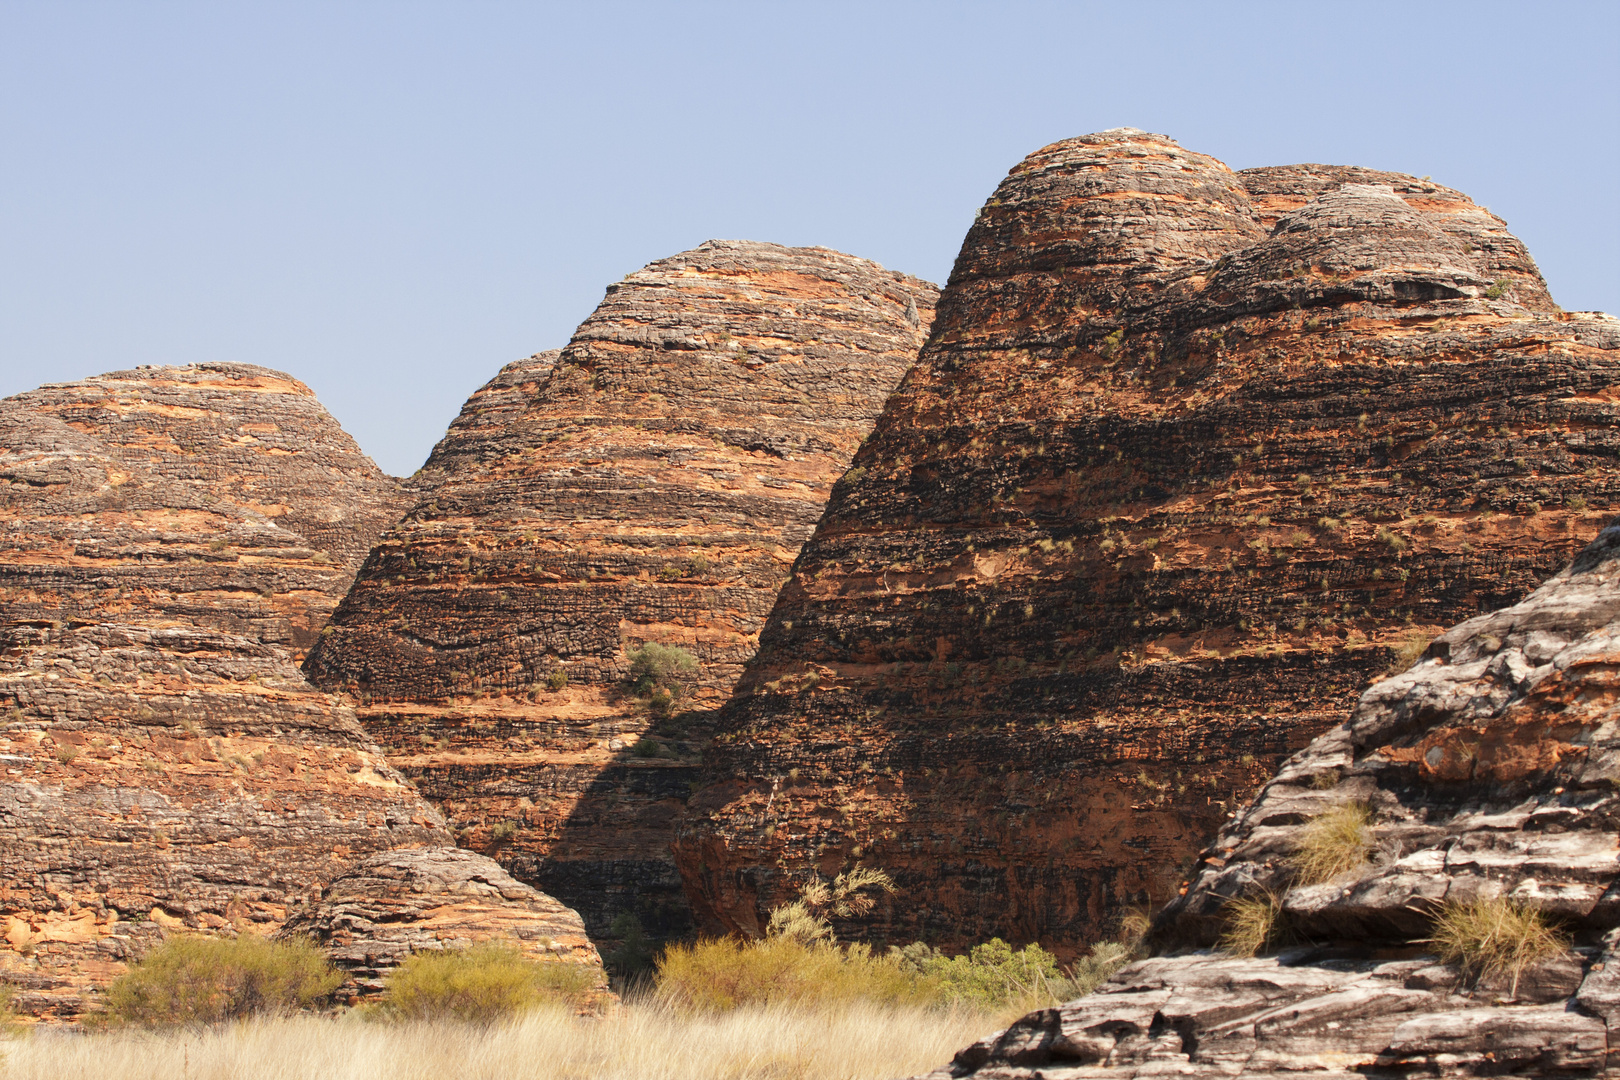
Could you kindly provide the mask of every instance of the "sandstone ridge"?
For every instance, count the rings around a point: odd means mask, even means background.
[[[1620,1065],[1620,847],[1615,836],[1616,781],[1620,776],[1620,720],[1615,673],[1620,654],[1620,527],[1610,526],[1571,565],[1519,604],[1469,620],[1435,639],[1419,664],[1365,692],[1348,720],[1294,756],[1206,850],[1190,890],[1159,915],[1154,934],[1162,949],[1213,942],[1235,899],[1279,896],[1282,920],[1298,945],[1271,956],[1243,960],[1205,952],[1157,957],[1120,971],[1099,993],[1032,1016],[964,1051],[936,1077],[1229,1076],[1309,1073],[1314,1076],[1600,1075]],[[1554,916],[1573,934],[1574,950],[1509,977],[1469,979],[1428,952],[1433,917],[1446,903],[1506,897]],[[1353,802],[1368,809],[1373,843],[1369,861],[1321,884],[1298,885],[1293,863],[1310,821]]]
[[[708,710],[724,700],[756,645],[758,630],[828,495],[927,334],[937,290],[932,285],[828,249],[713,241],[645,267],[615,284],[565,348],[511,365],[471,397],[417,479],[421,500],[374,549],[306,668],[318,685],[350,695],[367,729],[451,820],[463,843],[492,854],[515,876],[580,907],[599,938],[622,916],[635,916],[655,936],[683,933],[691,924],[670,854],[671,825],[695,778]],[[648,642],[684,650],[698,662],[687,699],[663,717],[625,687],[630,654]]]
[[[758,653],[724,712],[676,849],[689,894],[706,928],[755,933],[812,869],[827,875],[858,862],[888,869],[902,890],[848,932],[896,944],[917,939],[955,949],[992,937],[1040,941],[1064,955],[1112,932],[1121,911],[1171,897],[1200,848],[1284,758],[1333,725],[1370,681],[1447,624],[1518,600],[1566,562],[1615,505],[1620,325],[1606,316],[1559,312],[1524,248],[1495,217],[1454,190],[1400,174],[1310,164],[1235,172],[1162,136],[1123,130],[1058,142],[1029,156],[998,186],[966,237],[926,346],[832,496],[762,632]]]
[[[12,1003],[24,1015],[69,1020],[95,1003],[95,991],[167,932],[272,933],[367,856],[401,849],[450,849],[441,818],[386,761],[349,710],[308,686],[296,663],[346,589],[355,566],[399,507],[399,485],[378,471],[301,384],[281,373],[244,365],[142,368],[44,388],[0,401],[0,765],[0,978],[18,989]],[[439,913],[439,928],[464,936],[484,933],[487,909],[454,900]],[[583,943],[576,958],[594,963],[594,952]]]

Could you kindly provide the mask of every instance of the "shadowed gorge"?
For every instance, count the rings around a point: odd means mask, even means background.
[[[490,853],[518,878],[579,907],[598,938],[628,914],[658,936],[684,932],[691,923],[670,853],[671,827],[697,773],[710,710],[724,701],[756,644],[758,630],[830,491],[927,334],[937,288],[830,249],[714,241],[643,268],[613,286],[565,349],[511,365],[471,398],[419,476],[421,500],[375,548],[305,667],[316,684],[351,696],[367,729],[448,818],[464,844]],[[633,691],[630,659],[648,643],[682,651],[695,666],[673,702]]]
[[[1053,143],[1016,166],[979,213],[941,298],[931,337],[833,495],[764,628],[758,653],[724,711],[677,841],[677,861],[704,926],[753,933],[813,867],[826,875],[859,862],[889,870],[901,891],[854,927],[874,939],[958,948],[994,936],[1045,943],[1063,955],[1113,933],[1122,912],[1173,897],[1201,847],[1283,759],[1335,723],[1365,686],[1449,623],[1519,600],[1577,551],[1615,504],[1620,332],[1607,316],[1559,312],[1524,249],[1499,220],[1456,191],[1405,175],[1314,165],[1236,171],[1163,137],[1125,129]]]
[[[0,401],[0,782],[0,978],[17,989],[11,1006],[29,1015],[69,1019],[94,1006],[98,990],[166,932],[272,933],[370,854],[450,847],[442,820],[386,761],[350,711],[308,685],[296,664],[348,586],[356,564],[402,507],[399,486],[371,463],[300,382],[248,364],[144,368],[51,386]],[[419,941],[487,935],[500,920],[456,895],[444,899]],[[573,958],[596,962],[577,917],[553,903],[552,926],[574,932]]]

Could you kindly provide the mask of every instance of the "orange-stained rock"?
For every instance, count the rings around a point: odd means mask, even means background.
[[[0,978],[19,988],[12,1005],[34,1017],[74,1018],[125,964],[168,932],[269,933],[367,855],[402,848],[447,848],[452,842],[440,817],[386,761],[349,710],[307,684],[297,666],[302,642],[312,640],[347,586],[353,567],[398,508],[399,486],[377,470],[298,381],[262,368],[224,364],[135,370],[44,388],[0,401],[0,840]],[[482,912],[467,911],[470,928],[483,926]]]
[[[649,265],[615,284],[565,349],[511,365],[471,398],[417,479],[422,500],[376,547],[305,668],[319,685],[352,696],[367,729],[449,818],[465,844],[487,851],[517,877],[578,907],[594,935],[606,935],[618,915],[633,914],[656,936],[681,933],[691,924],[669,851],[671,826],[695,779],[709,709],[723,701],[755,646],[759,628],[829,493],[927,334],[936,287],[831,249],[715,241]],[[682,648],[700,664],[687,710],[659,723],[625,686],[628,653],[648,641]]]
[[[681,874],[707,927],[755,932],[812,868],[828,875],[857,862],[889,870],[901,889],[847,933],[958,948],[995,935],[1072,951],[1112,932],[1122,910],[1172,896],[1198,850],[1282,759],[1328,728],[1399,653],[1461,618],[1518,600],[1566,561],[1612,508],[1619,478],[1620,325],[1606,316],[1558,312],[1526,252],[1500,221],[1455,191],[1400,175],[1313,165],[1234,172],[1163,137],[1123,129],[1052,144],[1016,166],[979,213],[941,298],[931,338],[833,495],[765,627],[758,654],[726,709],[676,845]]]
[[[366,859],[330,884],[319,903],[305,907],[280,930],[282,936],[302,935],[321,943],[347,978],[337,995],[351,1002],[382,991],[387,971],[417,951],[462,948],[489,941],[513,942],[529,960],[584,964],[591,970],[596,985],[586,1007],[610,997],[600,959],[577,913],[558,901],[510,877],[487,857],[459,848],[436,847],[382,852]]]

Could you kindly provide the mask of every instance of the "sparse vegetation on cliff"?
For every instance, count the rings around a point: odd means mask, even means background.
[[[627,654],[630,681],[636,694],[647,699],[654,713],[661,714],[668,712],[674,702],[683,698],[697,677],[699,669],[695,656],[683,649],[654,642],[648,642]]]

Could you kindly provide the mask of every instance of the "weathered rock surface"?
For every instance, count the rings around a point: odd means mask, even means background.
[[[1312,165],[1237,172],[1160,136],[1120,130],[1056,143],[1018,164],[978,215],[942,297],[931,338],[834,494],[762,634],[759,652],[728,707],[676,848],[688,889],[708,927],[753,932],[812,867],[829,874],[857,860],[889,870],[902,890],[850,933],[957,948],[995,935],[1072,951],[1110,932],[1122,907],[1164,902],[1205,842],[1281,760],[1333,725],[1400,650],[1467,616],[1517,601],[1569,559],[1615,505],[1620,325],[1606,316],[1557,312],[1528,256],[1499,220],[1458,193],[1408,176]]]
[[[1292,758],[1206,850],[1191,888],[1159,914],[1154,933],[1161,947],[1210,944],[1234,899],[1276,894],[1288,933],[1310,944],[1271,958],[1237,959],[1207,954],[1161,956],[1126,968],[1096,995],[1037,1014],[963,1052],[937,1076],[1334,1075],[1595,1075],[1620,1066],[1620,823],[1620,683],[1620,527],[1610,526],[1565,570],[1519,604],[1469,620],[1435,639],[1418,665],[1367,690],[1349,719]],[[1446,902],[1508,897],[1555,916],[1573,933],[1574,951],[1510,979],[1475,982],[1424,954],[1434,915]],[[1296,885],[1292,863],[1309,820],[1351,801],[1368,807],[1375,846],[1368,863],[1321,885]]]
[[[464,947],[490,940],[513,942],[532,960],[589,964],[598,976],[598,997],[606,994],[606,977],[578,914],[558,901],[514,879],[487,857],[461,848],[435,847],[381,852],[366,859],[330,884],[319,903],[303,909],[280,930],[281,935],[305,935],[322,944],[348,978],[338,995],[352,1000],[381,991],[387,971],[417,951]]]
[[[131,958],[171,929],[268,933],[367,855],[402,848],[451,846],[440,817],[387,762],[350,711],[308,685],[297,668],[299,654],[345,591],[353,568],[397,509],[398,486],[371,464],[302,385],[282,374],[241,364],[139,369],[33,391],[0,402],[0,864],[0,978],[20,988],[12,1004],[26,1014],[69,1019]]]
[[[618,915],[633,914],[656,936],[682,932],[691,924],[669,849],[672,822],[695,780],[707,709],[723,701],[756,645],[758,630],[830,491],[927,334],[936,287],[827,249],[716,241],[650,265],[617,283],[564,350],[510,366],[471,398],[418,477],[422,499],[373,551],[306,668],[318,685],[352,695],[367,729],[449,818],[465,844],[488,851],[517,877],[580,908],[593,934],[604,935]],[[628,653],[648,641],[683,648],[700,663],[689,711],[659,723],[624,687]]]

